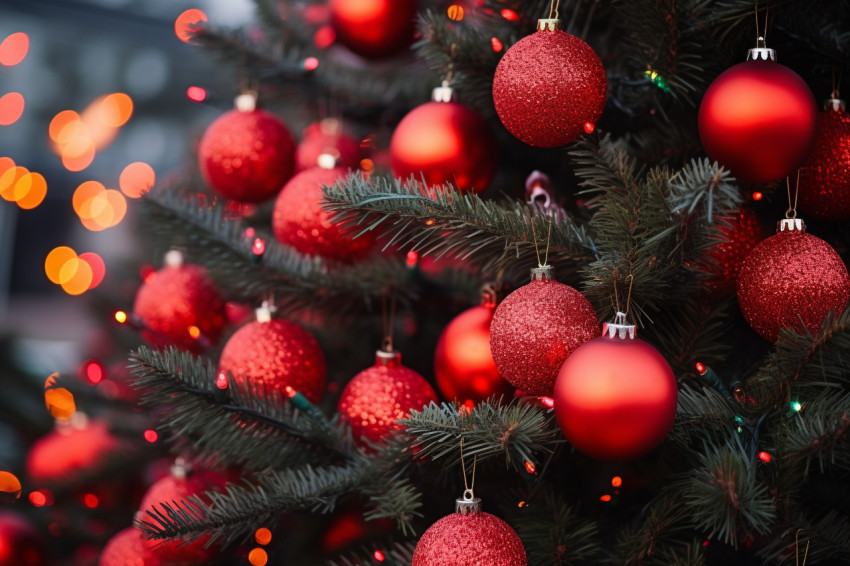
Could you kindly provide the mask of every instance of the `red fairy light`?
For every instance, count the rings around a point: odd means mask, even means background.
[[[766,463],[770,462],[772,457],[771,456],[768,452],[762,451],[758,453],[758,456],[760,460]]]
[[[501,16],[505,19],[509,21],[517,21],[519,18],[518,14],[514,11],[510,9],[503,9],[501,12]]]
[[[608,494],[607,494],[600,496],[600,501],[606,502],[610,502],[612,498],[612,496]]]
[[[260,256],[264,254],[266,247],[265,241],[260,238],[255,238],[252,248],[252,251],[255,255]]]
[[[540,400],[543,405],[548,408],[553,408],[554,406],[554,399],[550,397],[548,397],[542,396],[544,397],[540,397]]]
[[[503,48],[503,44],[502,43],[498,38],[494,37],[492,39],[491,37],[491,42],[492,48],[494,52],[501,52]]]
[[[226,374],[224,372],[220,372],[216,378],[216,386],[220,389],[226,389],[228,386],[228,382]]]
[[[695,366],[700,375],[704,375],[706,372],[706,366],[700,362],[697,362]]]
[[[373,554],[374,557],[376,561],[381,562],[385,561],[385,556],[383,552],[379,550],[375,550]]]
[[[187,97],[191,100],[195,102],[202,102],[207,99],[207,94],[206,90],[201,87],[195,86],[189,86],[186,92]]]
[[[534,474],[536,470],[536,469],[535,465],[531,462],[526,460],[525,465],[526,471],[530,474]]]
[[[586,122],[584,126],[584,131],[589,134],[594,132],[593,131],[595,130],[595,126],[593,123],[587,122]]]
[[[406,263],[407,267],[411,268],[415,266],[418,262],[419,256],[418,252],[414,251],[408,251],[406,258]]]
[[[294,388],[293,389],[290,385],[285,386],[285,392],[288,397],[291,398],[296,397],[294,396],[298,393],[297,392]]]

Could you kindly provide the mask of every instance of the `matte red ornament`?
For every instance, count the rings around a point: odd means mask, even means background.
[[[297,145],[295,157],[297,172],[319,166],[319,156],[324,155],[331,155],[335,160],[338,167],[345,169],[359,169],[362,153],[359,140],[344,132],[339,121],[335,119],[329,118],[310,125],[305,131],[302,141]]]
[[[390,143],[391,166],[395,176],[404,179],[412,176],[432,186],[438,186],[450,181],[458,190],[479,193],[485,190],[491,181],[497,166],[498,148],[492,131],[487,123],[472,107],[449,100],[451,90],[445,87],[435,89],[435,99],[440,91],[446,91],[444,101],[433,101],[418,106],[405,116],[396,127]]]
[[[245,111],[234,109],[223,114],[208,127],[201,140],[198,149],[200,171],[208,185],[215,191],[226,198],[241,202],[255,203],[267,200],[274,196],[293,174],[294,166],[295,141],[285,124],[273,114],[259,109]]]
[[[814,147],[800,171],[798,191],[798,208],[810,216],[822,220],[838,222],[850,219],[850,117],[843,101],[834,99],[829,102],[827,109],[819,113],[816,137]]]
[[[625,315],[618,313],[617,323],[603,323],[602,336],[586,342],[568,357],[558,375],[553,396],[556,419],[566,439],[580,452],[592,458],[607,461],[631,460],[645,455],[661,443],[671,428],[676,414],[678,393],[676,380],[669,365],[660,353],[649,344],[635,337],[635,327],[625,323]]]
[[[353,52],[368,58],[382,58],[394,55],[411,44],[414,35],[417,6],[416,0],[330,0],[331,23],[339,42]]]
[[[588,124],[592,128],[601,115],[606,102],[607,80],[604,68],[598,56],[590,46],[579,38],[559,30],[554,23],[559,20],[539,20],[537,32],[520,40],[505,53],[496,69],[493,85],[493,99],[498,116],[508,131],[521,141],[534,147],[561,147],[574,140],[585,131]]]
[[[179,255],[169,255],[166,259],[166,266],[146,278],[136,293],[133,310],[145,327],[140,334],[151,344],[161,348],[172,345],[198,354],[219,340],[227,319],[224,299],[202,267],[182,263]]]
[[[321,203],[324,199],[322,185],[331,186],[348,173],[342,168],[330,169],[316,167],[297,174],[286,184],[275,202],[272,220],[273,231],[279,242],[295,249],[302,254],[343,262],[351,262],[363,258],[370,250],[375,238],[373,232],[367,232],[355,238],[356,232],[352,233],[331,220],[334,214],[323,209]]]
[[[259,320],[247,324],[236,331],[224,346],[219,363],[219,372],[230,372],[236,382],[240,384],[249,381],[282,391],[289,385],[314,403],[318,402],[325,390],[326,376],[326,364],[323,352],[313,336],[296,323],[281,319],[271,319],[268,311],[261,308],[258,312]]]
[[[437,386],[443,397],[449,400],[456,400],[462,404],[468,401],[476,403],[493,396],[501,396],[506,399],[510,398],[514,389],[501,375],[490,351],[490,328],[496,306],[495,301],[486,299],[482,304],[466,310],[453,319],[442,332],[437,343],[434,361],[434,370]]]
[[[112,435],[105,421],[93,420],[79,428],[68,425],[61,425],[35,442],[31,447],[27,455],[26,466],[27,476],[33,485],[39,487],[60,484],[99,466],[114,452],[119,448],[119,441]]]
[[[108,541],[99,558],[98,566],[164,566],[172,563],[165,563],[149,553],[143,543],[142,532],[134,527],[129,527],[117,533]]]
[[[500,518],[480,510],[480,499],[465,498],[457,499],[456,512],[440,519],[425,531],[415,547],[412,559],[412,566],[527,566],[528,562],[523,544],[513,528]]]
[[[45,566],[48,562],[45,549],[46,542],[36,529],[25,516],[14,512],[3,510],[0,514],[0,566]]]
[[[743,262],[737,286],[738,303],[744,317],[753,329],[764,338],[772,342],[777,342],[780,329],[789,327],[801,332],[818,333],[828,312],[840,315],[850,298],[850,278],[841,257],[827,242],[806,232],[801,219],[787,219],[779,223],[777,233],[758,244]]]
[[[494,361],[505,380],[528,395],[551,397],[558,373],[565,359],[583,343],[599,335],[599,327],[595,311],[587,299],[578,291],[554,280],[551,266],[532,269],[532,282],[514,291],[501,302],[495,311],[490,330],[490,346]]]
[[[800,76],[790,69],[770,59],[774,50],[761,48],[750,51],[749,57],[763,57],[767,59],[754,59],[735,65],[718,76],[707,89],[700,106],[698,122],[700,137],[708,156],[726,166],[739,181],[759,183],[775,181],[792,174],[806,159],[814,144],[817,120],[817,108],[812,92]]]
[[[751,208],[742,206],[737,213],[717,219],[720,241],[712,246],[705,254],[710,261],[703,266],[703,270],[711,275],[703,283],[713,291],[722,294],[729,294],[734,293],[741,264],[750,252],[761,240],[763,236],[762,228],[758,218]]]
[[[338,412],[351,426],[354,439],[361,444],[365,444],[365,439],[377,444],[399,428],[397,421],[409,416],[411,409],[420,410],[424,406],[437,401],[437,396],[430,384],[419,373],[402,365],[400,353],[379,350],[376,354],[375,364],[354,376],[344,389],[338,403]]]

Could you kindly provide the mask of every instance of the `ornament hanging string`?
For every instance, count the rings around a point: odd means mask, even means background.
[[[474,499],[474,491],[475,473],[477,465],[477,455],[474,456],[471,478],[471,482],[467,483],[467,475],[465,467],[465,460],[463,454],[463,450],[464,438],[461,436],[460,445],[461,463],[465,490],[463,494],[465,499],[468,495],[470,499]]]
[[[532,217],[531,227],[534,245],[538,263],[538,267],[544,267],[548,266],[548,255],[550,247],[552,223],[552,219],[549,217],[546,241],[546,245],[544,258],[542,264],[541,261],[540,254],[537,237],[536,237],[534,217]]]
[[[630,307],[630,303],[634,278],[633,274],[630,274],[625,278],[629,280],[629,284],[627,296],[626,303],[625,315],[627,316],[629,312]],[[618,294],[618,288],[615,278],[614,285],[614,296],[616,312],[621,312]]]
[[[832,88],[830,96],[831,99],[836,99],[840,98],[840,87],[842,79],[843,73],[843,68],[839,68],[838,66],[832,66]]]
[[[756,43],[757,47],[766,47],[767,26],[768,22],[769,8],[769,2],[765,9],[765,13],[764,30],[763,34],[759,34],[759,23],[758,14],[759,10],[758,5],[758,0],[755,0],[755,6],[756,36]]]
[[[800,178],[800,173],[801,169],[798,169],[793,202],[792,204],[790,185],[790,177],[786,177],[786,182],[788,201],[788,208],[785,213],[785,219],[797,219],[797,212],[796,208],[798,199],[799,184]]]
[[[382,345],[382,350],[386,352],[393,352],[393,346],[394,325],[396,308],[396,290],[393,285],[389,291],[382,294],[382,329],[384,335]],[[389,308],[387,307],[388,294],[390,303]]]
[[[450,47],[449,57],[449,61],[445,78],[443,82],[443,86],[450,86],[452,81],[456,57],[457,57],[457,46],[454,42]]]
[[[795,562],[796,566],[805,566],[806,561],[811,540],[807,537],[806,545],[803,558],[802,565],[800,564],[799,555],[799,536],[801,531],[804,531],[804,529],[798,529],[795,534]]]
[[[559,10],[560,0],[551,0],[549,14],[548,19],[559,19]],[[552,17],[554,13],[554,18]]]

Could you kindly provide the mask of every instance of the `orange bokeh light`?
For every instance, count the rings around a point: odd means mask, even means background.
[[[127,197],[134,198],[138,198],[147,193],[151,189],[155,182],[155,173],[152,167],[148,164],[144,162],[135,162],[126,166],[122,171],[119,178],[119,186],[121,190]]]
[[[79,215],[81,215],[82,206],[88,201],[106,190],[105,186],[101,183],[97,181],[85,181],[78,186],[72,197],[72,205],[75,212]]]
[[[263,545],[267,545],[271,542],[272,538],[272,533],[268,528],[262,527],[255,532],[255,539],[258,544]]]
[[[205,13],[199,9],[193,8],[183,12],[176,18],[174,26],[175,33],[180,40],[188,43],[191,39],[193,35],[191,28],[203,22],[208,21]]]
[[[24,96],[17,92],[10,92],[0,97],[0,126],[5,126],[10,125],[17,121],[23,113],[25,106]]]
[[[26,210],[32,209],[38,206],[44,199],[47,193],[47,184],[45,179],[41,174],[29,172],[16,182],[14,193],[14,198],[19,207]]]
[[[93,279],[93,274],[92,269],[88,263],[81,259],[77,258],[72,258],[65,263],[60,270],[60,284],[65,292],[70,295],[79,295],[89,289]]]
[[[60,284],[60,272],[64,264],[68,261],[78,256],[72,248],[65,246],[60,246],[52,250],[47,256],[45,260],[45,272],[49,280],[55,284]]]
[[[51,121],[48,128],[48,132],[50,139],[59,144],[67,143],[73,136],[71,128],[75,127],[78,128],[82,125],[81,118],[78,113],[72,110],[64,110],[55,115]]]
[[[17,32],[6,37],[0,44],[0,65],[9,66],[14,66],[21,62],[26,56],[28,52],[29,42],[29,38],[27,34],[23,32]]]
[[[53,418],[66,420],[70,419],[76,411],[75,401],[72,393],[64,388],[47,389],[44,393],[45,405]]]
[[[127,320],[127,316],[126,312],[120,310],[115,312],[114,317],[117,322],[121,324],[124,324]]]
[[[102,258],[98,254],[91,252],[86,252],[79,255],[78,258],[84,261],[90,266],[93,275],[89,290],[98,286],[102,281],[105,275],[105,264]]]
[[[78,211],[82,224],[91,231],[101,231],[117,225],[124,218],[127,209],[126,200],[119,191],[112,189],[106,189],[83,203]]]
[[[15,201],[15,191],[18,181],[27,174],[29,173],[27,168],[19,166],[14,166],[6,169],[0,176],[0,197],[8,201]]]
[[[612,486],[615,487],[620,487],[622,484],[622,478],[619,476],[614,476],[611,481]]]
[[[15,499],[19,499],[21,494],[21,489],[22,489],[20,481],[14,474],[6,471],[0,471],[0,492],[2,492],[14,496]]]
[[[93,143],[85,146],[84,153],[75,156],[63,154],[61,159],[64,167],[68,170],[74,172],[78,172],[87,168],[93,161],[96,155],[96,151]]]
[[[83,112],[82,117],[83,122],[93,128],[107,129],[112,130],[119,128],[125,124],[129,120],[132,115],[133,109],[133,103],[131,98],[127,94],[118,92],[101,96],[92,101]]]
[[[268,561],[268,556],[265,550],[261,548],[253,548],[249,553],[248,557],[249,561],[252,566],[265,566]]]
[[[463,7],[457,4],[453,4],[448,7],[447,14],[449,18],[454,21],[461,21],[464,16],[464,11]]]

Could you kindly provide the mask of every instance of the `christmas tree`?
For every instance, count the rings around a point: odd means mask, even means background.
[[[160,181],[138,203],[142,239],[157,264],[116,319],[131,347],[126,370],[108,398],[71,376],[51,377],[45,391],[49,410],[63,427],[29,448],[29,501],[59,512],[70,499],[113,499],[112,512],[74,508],[83,517],[102,512],[95,553],[79,554],[82,536],[66,526],[88,520],[66,513],[54,548],[101,566],[172,564],[496,565],[607,564],[850,564],[850,434],[850,276],[850,120],[840,99],[841,73],[850,63],[850,5],[843,2],[708,0],[557,1],[256,0],[256,23],[239,30],[207,22],[185,28],[191,42],[220,60],[235,97],[197,139],[197,153],[182,170]],[[167,453],[172,464],[140,469]]]

